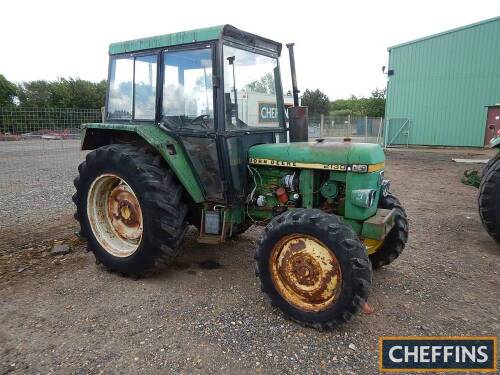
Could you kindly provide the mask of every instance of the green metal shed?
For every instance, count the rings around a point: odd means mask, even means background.
[[[389,54],[387,98],[386,107],[386,144],[404,144],[417,145],[482,147],[485,143],[486,118],[489,106],[500,105],[500,16],[480,22],[394,46],[388,48]]]

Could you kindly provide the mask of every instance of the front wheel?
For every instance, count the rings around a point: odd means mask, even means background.
[[[395,222],[394,226],[383,241],[364,240],[372,264],[373,270],[389,264],[399,257],[403,250],[408,239],[408,223],[406,213],[398,199],[393,194],[388,194],[385,196],[381,196],[379,202],[379,208],[393,210],[391,209],[396,209]]]
[[[262,290],[269,296],[272,304],[280,308],[285,315],[298,322],[318,329],[331,328],[351,319],[368,297],[372,276],[371,266],[364,247],[355,233],[336,216],[316,209],[296,209],[276,217],[268,224],[260,241],[256,254],[256,270],[261,282]]]

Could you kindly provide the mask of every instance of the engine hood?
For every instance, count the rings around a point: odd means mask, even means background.
[[[268,144],[264,144],[252,146],[249,150],[249,162],[252,164],[265,164],[283,166],[308,167],[300,164],[310,164],[311,168],[322,169],[338,169],[328,167],[329,165],[342,166],[348,166],[354,164],[364,164],[371,165],[384,163],[385,157],[383,150],[378,144],[371,144],[365,143],[314,141],[316,142],[303,142]]]

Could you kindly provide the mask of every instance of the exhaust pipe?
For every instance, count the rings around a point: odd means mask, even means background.
[[[294,106],[288,108],[289,126],[289,134],[290,142],[304,142],[308,141],[308,107],[304,106],[299,106],[299,92],[297,85],[295,63],[294,52],[293,48],[295,43],[286,44],[289,51],[289,56],[291,73],[293,97],[294,101]]]

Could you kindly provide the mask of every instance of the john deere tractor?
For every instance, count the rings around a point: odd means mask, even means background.
[[[384,178],[384,153],[378,145],[353,143],[347,138],[343,142],[307,141],[307,108],[299,106],[292,45],[289,45],[293,86],[293,105],[286,109],[282,87],[279,62],[282,47],[280,43],[225,25],[111,44],[109,48],[109,72],[105,122],[83,124],[82,150],[91,150],[79,168],[74,199],[81,230],[97,260],[108,269],[125,275],[138,276],[170,263],[178,253],[189,224],[198,227],[198,242],[217,245],[243,232],[253,224],[265,226],[255,253],[256,271],[265,293],[291,319],[316,328],[333,327],[350,319],[368,299],[373,269],[389,264],[400,255],[408,238],[408,226],[405,212],[398,200],[389,192],[389,183]]]
[[[484,227],[493,239],[500,244],[500,152],[497,152],[495,156],[491,158],[483,169],[481,181],[479,188],[479,194],[478,199],[480,216]],[[500,131],[496,137],[491,140],[490,144],[493,149],[500,150]]]

